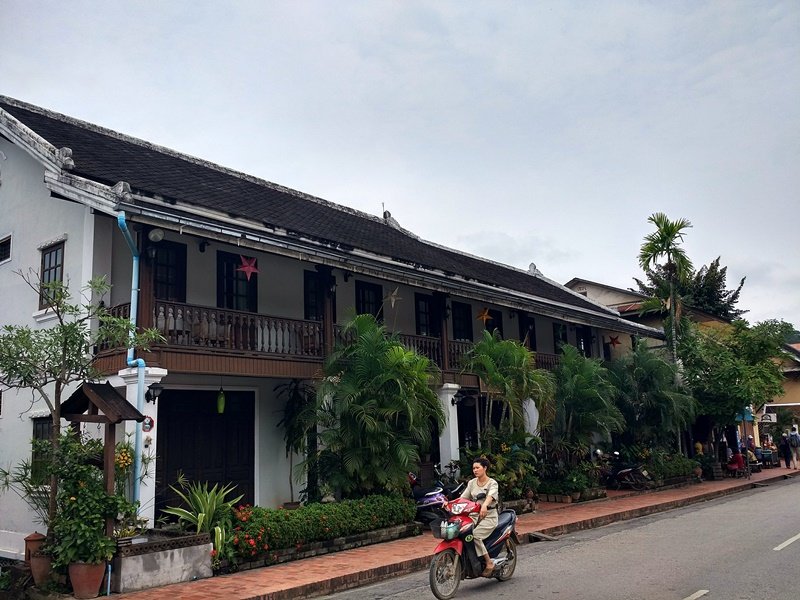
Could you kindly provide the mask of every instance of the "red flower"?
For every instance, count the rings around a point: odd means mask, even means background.
[[[210,553],[211,557],[213,558],[217,556],[217,551],[212,549]]]
[[[251,546],[255,546],[256,543],[255,540],[251,539],[249,539],[248,542]]]

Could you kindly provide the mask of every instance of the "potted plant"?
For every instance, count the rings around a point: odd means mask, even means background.
[[[57,499],[57,514],[50,524],[52,529],[48,546],[53,558],[53,567],[60,570],[68,569],[75,598],[95,598],[98,594],[105,570],[105,564],[112,556],[116,546],[114,540],[106,534],[106,519],[116,520],[119,515],[135,511],[135,507],[122,497],[106,493],[101,470],[89,463],[85,458],[95,453],[100,442],[68,432],[61,435],[58,464],[54,467],[60,484]]]

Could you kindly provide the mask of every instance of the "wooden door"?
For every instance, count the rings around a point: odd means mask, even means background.
[[[226,391],[225,411],[220,415],[217,411],[217,391],[210,390],[200,391],[164,390],[158,400],[158,455],[156,463],[156,518],[165,506],[179,506],[179,499],[169,486],[176,485],[178,474],[182,472],[189,482],[209,482],[209,486],[233,484],[237,487],[230,497],[244,494],[240,502],[252,504],[254,500],[254,438],[255,418],[253,393]]]

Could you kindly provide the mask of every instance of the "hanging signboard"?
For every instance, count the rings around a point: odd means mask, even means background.
[[[761,414],[760,421],[762,423],[777,423],[777,414],[775,413],[766,413],[762,415]]]

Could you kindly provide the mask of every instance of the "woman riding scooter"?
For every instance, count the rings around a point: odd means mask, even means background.
[[[495,566],[483,542],[495,529],[498,523],[497,505],[499,492],[497,482],[488,476],[487,471],[490,463],[485,457],[479,457],[474,460],[472,470],[475,476],[468,484],[461,497],[474,501],[479,501],[479,496],[486,496],[480,501],[481,509],[479,515],[472,517],[476,524],[473,532],[475,547],[478,554],[483,556],[485,560],[485,568],[481,576],[491,577]]]

